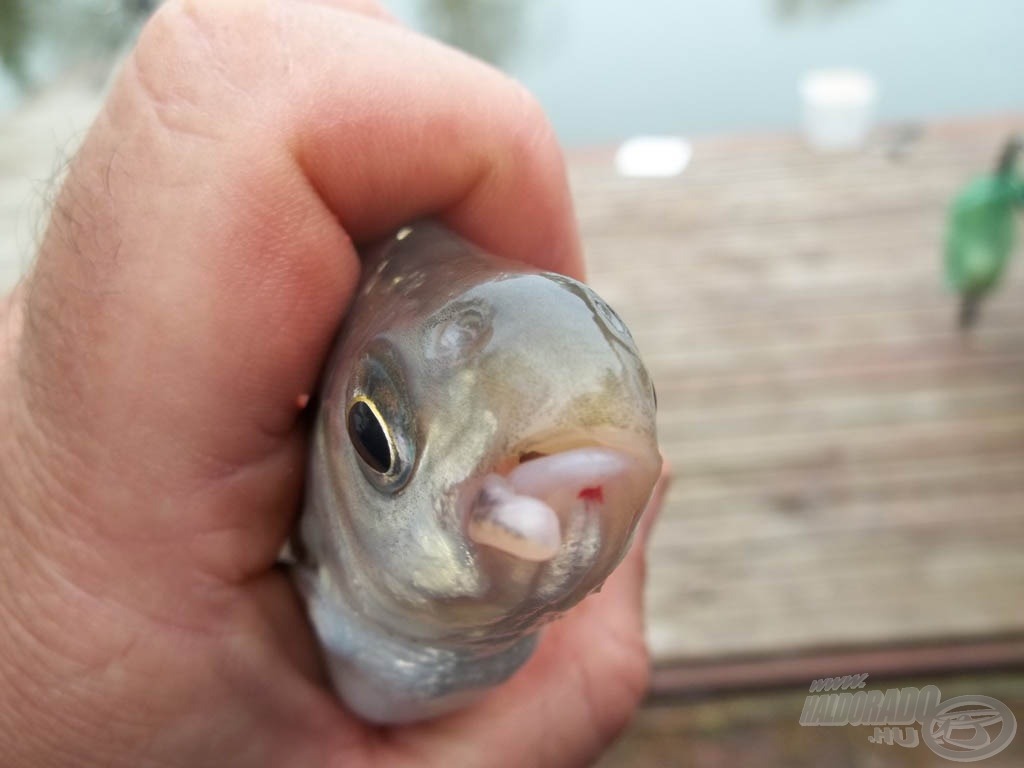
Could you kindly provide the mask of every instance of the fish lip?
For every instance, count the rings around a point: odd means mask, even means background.
[[[511,642],[537,629],[542,623],[575,605],[603,582],[624,554],[648,496],[647,480],[652,490],[661,464],[660,454],[640,443],[604,435],[598,438],[523,440],[452,489],[446,529],[454,541],[459,541],[463,567],[473,574],[473,586],[457,593],[424,595],[426,603],[413,607],[384,597],[376,609],[391,616],[384,624],[407,633],[412,624],[422,625],[418,636],[428,641],[490,648],[495,643]],[[525,560],[474,540],[467,530],[473,501],[482,488],[484,478],[495,473],[504,481],[517,469],[530,467],[533,461],[520,462],[520,454],[533,450],[549,457],[582,450],[599,450],[623,454],[641,468],[629,481],[628,506],[616,506],[613,497],[605,507],[563,509],[559,517],[564,545],[553,558],[540,562]],[[415,608],[416,622],[409,621],[409,610]]]
[[[660,472],[661,457],[656,448],[645,447],[640,441],[614,440],[603,434],[600,439],[573,439],[571,447],[566,439],[521,441],[494,464],[486,465],[460,488],[455,498],[456,512],[470,565],[480,578],[480,590],[474,598],[492,606],[486,615],[462,625],[456,635],[463,639],[475,637],[515,637],[534,630],[546,618],[569,609],[602,583],[626,553],[633,533]],[[488,542],[475,540],[470,528],[476,496],[483,489],[486,478],[496,476],[513,490],[542,499],[557,513],[562,540],[557,552],[550,559],[534,560]],[[609,460],[603,469],[574,466],[573,456],[569,456],[569,481],[558,478],[567,454],[585,458],[589,452]],[[579,496],[596,475],[606,480],[604,501],[589,504]],[[543,457],[520,462],[519,458],[524,452],[549,450],[557,448]],[[523,476],[537,471],[541,479]],[[551,460],[549,468],[540,463]],[[468,595],[468,605],[476,601]]]
[[[536,498],[549,501],[556,496],[564,502],[557,505],[560,510],[566,511],[565,503],[570,500],[596,501],[603,504],[601,489],[606,484],[619,482],[631,485],[628,481],[635,475],[639,462],[636,457],[624,450],[602,446],[588,446],[559,451],[518,465],[505,476],[505,480],[519,493]]]
[[[649,483],[651,490],[661,469],[662,457],[656,448],[652,450],[648,436],[619,429],[611,429],[596,434],[591,432],[583,433],[535,436],[521,441],[514,445],[503,460],[495,463],[490,471],[507,480],[531,471],[522,469],[543,459],[588,451],[621,456],[628,466],[623,469],[622,474],[637,477],[637,485]]]
[[[601,530],[601,549],[616,549],[627,542],[640,511],[635,506],[648,497],[660,467],[660,455],[655,459],[636,450],[624,440],[557,439],[524,441],[487,471],[483,470],[462,488],[457,502],[462,529],[473,550],[487,552],[495,537],[480,534],[481,509],[486,519],[492,512],[494,493],[498,491],[509,500],[509,506],[495,513],[505,526],[515,519],[508,516],[518,503],[525,514],[535,501],[547,506],[557,519],[552,547],[550,523],[536,528],[536,512],[527,516],[535,522],[520,529],[514,525],[504,530],[535,531],[540,538],[535,541],[545,554],[537,555],[537,548],[527,544],[533,538],[517,539],[524,547],[510,547],[503,551],[541,562],[554,562],[578,555],[579,515],[598,516]]]
[[[490,471],[506,476],[518,466],[534,459],[533,454],[544,457],[579,449],[605,449],[622,452],[641,462],[652,461],[652,467],[655,457],[660,469],[661,457],[657,452],[651,453],[649,436],[617,428],[592,431],[574,431],[567,433],[535,435],[524,439],[513,445],[502,459],[494,463]]]

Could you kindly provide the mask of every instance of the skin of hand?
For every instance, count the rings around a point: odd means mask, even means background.
[[[535,656],[514,678],[465,711],[400,729],[370,727],[349,715],[326,687],[317,649],[289,579],[274,562],[301,503],[307,421],[298,403],[311,390],[359,276],[356,244],[368,242],[419,216],[434,215],[487,249],[581,278],[582,263],[560,149],[540,109],[519,84],[467,57],[408,31],[371,3],[337,0],[169,0],[146,27],[68,173],[32,271],[0,308],[0,754],[5,768],[68,766],[168,766],[585,765],[594,759],[629,719],[645,689],[648,663],[642,633],[643,544],[654,516],[648,513],[629,555],[603,588],[547,630]]]

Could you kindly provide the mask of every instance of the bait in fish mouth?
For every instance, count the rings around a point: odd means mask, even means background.
[[[365,255],[363,279],[324,370],[311,450],[305,505],[295,533],[293,573],[319,641],[334,688],[350,709],[374,723],[400,723],[432,717],[464,705],[512,675],[533,653],[539,628],[598,588],[622,558],[659,474],[654,388],[625,324],[591,289],[573,279],[488,255],[437,224],[423,222],[405,230]]]

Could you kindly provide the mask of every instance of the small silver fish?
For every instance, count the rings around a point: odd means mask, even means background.
[[[488,255],[437,224],[423,223],[406,229],[365,257],[363,280],[325,369],[315,426],[304,509],[292,544],[295,577],[321,644],[333,685],[349,708],[373,723],[400,723],[436,716],[464,705],[515,672],[533,653],[539,628],[598,588],[621,560],[659,474],[661,460],[656,441],[654,389],[633,340],[620,318],[589,288],[573,279]]]

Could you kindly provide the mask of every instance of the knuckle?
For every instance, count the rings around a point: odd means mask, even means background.
[[[636,709],[647,694],[650,678],[649,652],[642,637],[638,635],[634,638],[622,639],[610,651],[606,661],[607,667],[604,674],[607,682],[602,688],[603,705],[600,709],[600,717],[597,718],[599,727],[608,737],[613,738],[621,732],[630,722]]]
[[[583,707],[581,724],[584,728],[586,748],[596,754],[617,738],[631,722],[638,706],[646,694],[649,680],[648,652],[640,632],[609,632],[599,655],[589,659],[579,658],[574,668],[579,683]]]
[[[617,667],[617,675],[623,695],[623,699],[630,710],[640,703],[647,693],[650,680],[650,667],[648,650],[643,642],[639,641],[624,649],[622,656]]]
[[[517,105],[524,120],[534,124],[543,123],[547,123],[546,113],[542,105],[533,92],[518,80],[510,79],[511,86],[515,99]]]
[[[563,162],[557,139],[543,107],[536,97],[522,84],[502,75],[501,87],[492,89],[493,104],[497,107],[491,114],[494,141],[496,150],[489,160],[487,181],[514,185],[518,183],[531,182],[539,176],[547,176],[551,169],[562,167]]]
[[[515,136],[519,138],[524,148],[531,149],[554,139],[554,130],[541,103],[533,93],[523,84],[511,79],[511,95],[510,102],[512,111],[510,122]]]
[[[154,14],[143,30],[128,63],[129,85],[147,101],[157,119],[167,128],[184,133],[215,134],[231,121],[213,118],[228,111],[236,115],[246,110],[255,114],[253,93],[262,87],[271,55],[252,56],[252,51],[272,52],[278,48],[267,39],[276,34],[272,18],[265,3],[243,3],[233,0],[170,0]]]

